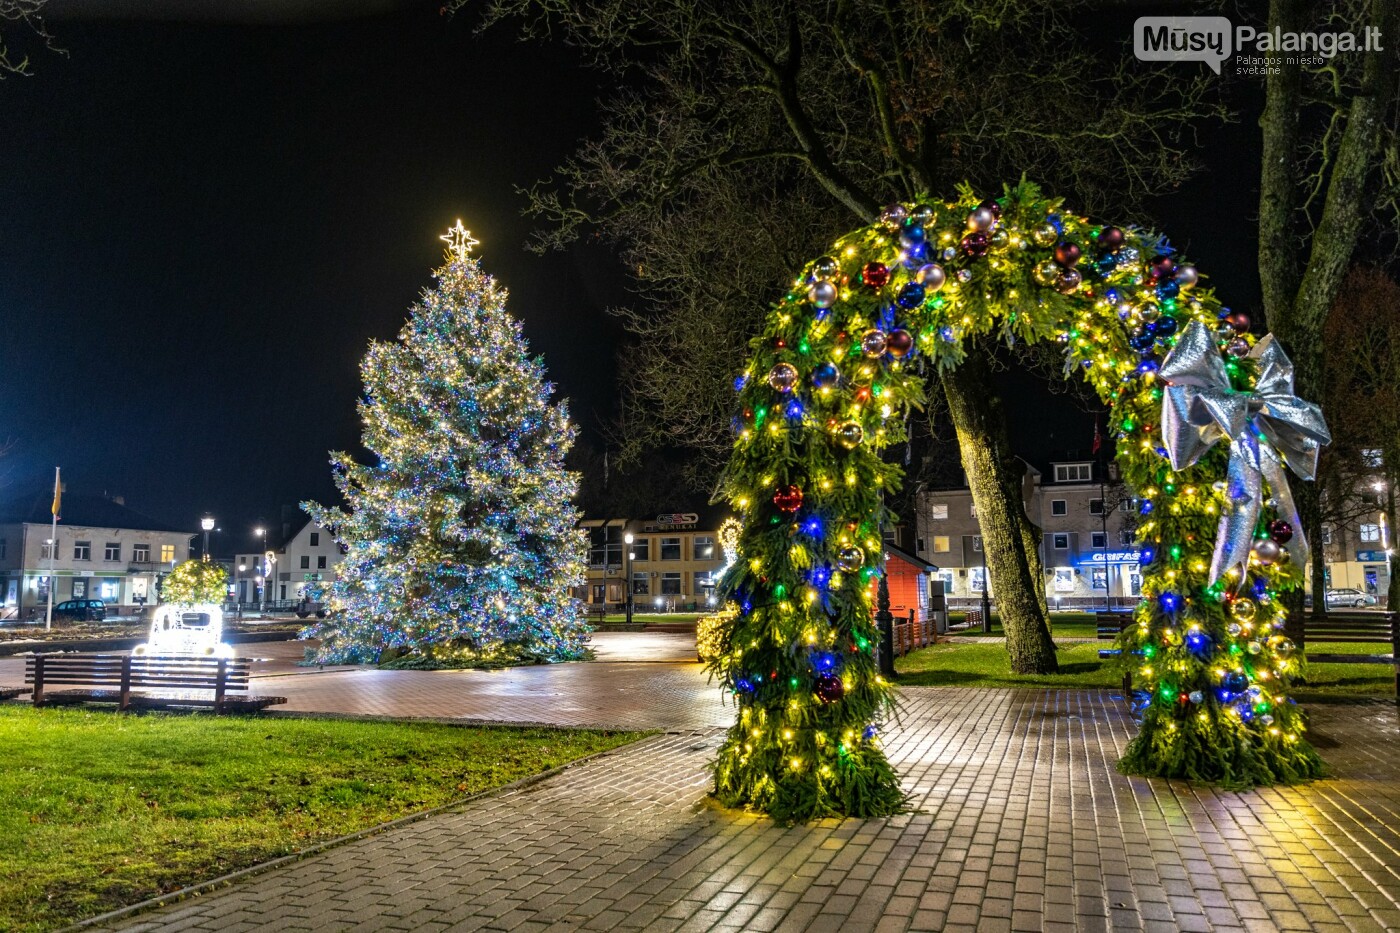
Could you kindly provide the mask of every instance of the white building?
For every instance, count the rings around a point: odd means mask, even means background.
[[[117,614],[157,603],[158,581],[178,563],[189,558],[193,533],[172,527],[126,507],[121,498],[64,493],[51,571],[50,554],[52,494],[47,491],[0,505],[0,593],[6,618],[27,617],[34,608],[41,612],[48,602],[50,573],[57,584],[53,596],[55,604],[71,599],[101,599]]]
[[[244,604],[295,601],[301,598],[307,583],[330,582],[343,555],[330,532],[304,517],[300,526],[283,526],[287,533],[281,544],[274,541],[264,550],[239,553],[233,557],[232,595],[234,600]],[[264,589],[270,582],[270,587],[264,596]]]
[[[1051,608],[1103,608],[1108,598],[1116,608],[1135,602],[1141,589],[1140,553],[1133,540],[1139,504],[1118,481],[1115,465],[1110,463],[1106,476],[1100,476],[1101,465],[1090,460],[1052,461],[1046,474],[1027,464],[1022,493],[1028,516],[1043,530],[1041,554],[1045,569],[1046,596]],[[952,605],[967,607],[979,602],[986,577],[982,541],[969,488],[923,489],[917,498],[915,554],[937,565]]]

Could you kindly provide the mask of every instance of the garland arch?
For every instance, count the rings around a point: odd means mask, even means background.
[[[1303,663],[1284,634],[1280,591],[1300,585],[1307,553],[1283,469],[1310,478],[1327,432],[1318,407],[1292,397],[1291,365],[1270,336],[1256,342],[1245,315],[1230,313],[1165,241],[1141,229],[1093,225],[1024,182],[995,199],[980,200],[965,186],[953,203],[926,199],[887,208],[877,223],[847,235],[807,268],[769,315],[737,388],[736,444],[720,488],[744,521],[738,556],[722,580],[733,614],[711,667],[739,710],[713,765],[716,795],[724,804],[750,806],[782,820],[890,814],[905,806],[898,778],[880,746],[880,724],[894,712],[893,686],[878,674],[872,603],[882,555],[883,492],[899,488],[903,470],[880,459],[880,449],[905,440],[903,413],[924,403],[924,376],[958,364],[970,339],[989,332],[1014,341],[1058,341],[1064,348],[1067,375],[1078,370],[1108,405],[1121,475],[1141,500],[1138,539],[1144,562],[1142,598],[1120,640],[1121,656],[1143,688],[1135,707],[1141,726],[1119,766],[1127,772],[1246,786],[1319,777],[1323,763],[1304,737],[1304,716],[1288,696],[1289,679]]]

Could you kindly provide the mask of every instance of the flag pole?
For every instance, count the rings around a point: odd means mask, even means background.
[[[60,508],[61,491],[60,478],[60,469],[56,465],[55,472],[55,482],[53,503],[51,509],[52,517],[50,547],[50,555],[48,596],[45,627],[46,632],[51,630],[54,601],[54,591],[56,587],[55,562],[58,543],[56,529]]]

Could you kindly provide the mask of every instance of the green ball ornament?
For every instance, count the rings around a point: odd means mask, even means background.
[[[838,568],[844,572],[854,572],[858,570],[864,565],[865,555],[861,548],[854,546],[847,546],[838,552],[836,563]]]

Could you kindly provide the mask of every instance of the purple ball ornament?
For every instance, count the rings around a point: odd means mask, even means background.
[[[1126,238],[1124,231],[1116,227],[1106,227],[1101,231],[1097,241],[1099,245],[1109,252],[1116,252],[1124,245]]]
[[[1077,270],[1070,268],[1066,268],[1060,273],[1056,286],[1056,290],[1065,295],[1070,295],[1077,291],[1082,281],[1082,277]]]
[[[840,701],[844,695],[844,686],[841,678],[833,674],[821,674],[815,678],[814,692],[820,702],[828,705]]]
[[[890,354],[897,358],[905,357],[914,347],[914,337],[905,329],[895,329],[889,333],[887,340],[887,349]]]
[[[990,246],[989,239],[984,232],[976,231],[963,237],[960,244],[963,252],[971,258],[980,258],[986,255]]]
[[[1055,261],[1066,268],[1072,268],[1081,258],[1082,252],[1079,246],[1069,241],[1064,241],[1057,245],[1054,252]]]
[[[1268,529],[1271,538],[1276,542],[1281,545],[1288,543],[1294,535],[1294,529],[1290,522],[1283,519],[1276,519],[1269,524]]]
[[[887,335],[879,329],[870,329],[863,334],[861,340],[862,353],[866,356],[872,358],[880,357],[886,352],[888,341]]]

